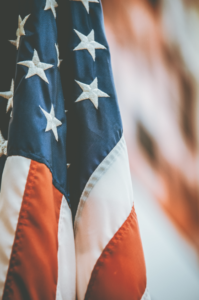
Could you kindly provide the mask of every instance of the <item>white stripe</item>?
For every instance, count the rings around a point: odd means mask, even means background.
[[[72,216],[71,211],[65,198],[63,197],[60,210],[60,215],[58,229],[58,280],[57,287],[56,300],[76,300],[76,268],[75,253],[74,236],[73,229]]]
[[[100,256],[103,250],[110,240],[126,220],[131,211],[133,203],[133,195],[131,179],[129,167],[128,156],[125,142],[123,137],[111,152],[98,167],[89,180],[80,200],[80,201],[75,222],[75,238],[76,252],[77,274],[77,300],[83,300],[85,295],[92,271],[97,260]]]
[[[2,299],[4,287],[8,270],[10,257],[15,236],[15,233],[17,225],[22,202],[25,188],[31,160],[26,158],[17,156],[9,157],[6,162],[2,178],[2,183],[0,197],[0,299]]]
[[[148,289],[146,288],[145,292],[142,297],[141,300],[151,300],[151,299]]]

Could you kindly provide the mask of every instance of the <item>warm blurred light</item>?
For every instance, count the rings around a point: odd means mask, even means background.
[[[198,1],[168,0],[102,0],[103,5],[106,29],[112,55],[113,68],[117,91],[122,114],[125,134],[127,142],[132,173],[137,176],[159,202],[180,231],[195,248],[199,254],[199,134],[199,5]]]

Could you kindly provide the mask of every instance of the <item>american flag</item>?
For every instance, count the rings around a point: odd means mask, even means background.
[[[150,300],[147,288],[146,269],[136,214],[134,209],[132,187],[127,152],[111,69],[109,48],[105,36],[101,3],[97,0],[8,0],[0,5],[1,52],[0,57],[1,76],[0,89],[0,176],[1,180],[0,203],[0,299],[27,300],[76,300]]]

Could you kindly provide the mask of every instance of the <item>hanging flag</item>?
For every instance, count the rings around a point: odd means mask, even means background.
[[[0,300],[14,299],[99,300],[149,300],[144,257],[133,200],[132,186],[127,152],[111,69],[109,48],[105,36],[101,3],[97,0],[28,0],[24,1],[10,0],[1,7],[2,52],[0,56],[1,72],[5,77],[0,85],[0,168],[1,172],[0,211]]]

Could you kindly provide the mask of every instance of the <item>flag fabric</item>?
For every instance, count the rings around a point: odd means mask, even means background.
[[[0,202],[0,299],[5,300],[52,300],[129,300],[149,300],[145,263],[134,204],[127,152],[111,69],[109,48],[105,36],[101,3],[97,0],[8,0],[0,4],[0,36],[1,40],[0,59],[1,68],[0,97],[0,177],[1,181]]]

